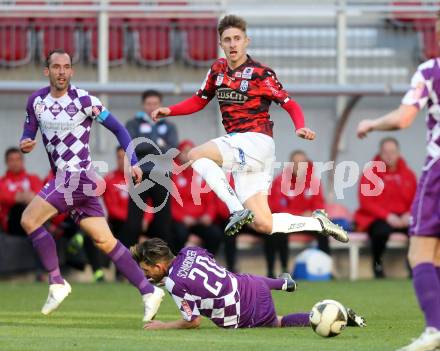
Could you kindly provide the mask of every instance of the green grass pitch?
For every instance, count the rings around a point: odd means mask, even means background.
[[[48,287],[44,284],[0,283],[0,351],[21,350],[25,351],[38,350],[58,350],[158,350],[162,351],[179,350],[202,351],[227,350],[235,351],[246,350],[259,351],[280,350],[392,350],[409,342],[411,338],[419,335],[423,328],[423,321],[409,280],[386,280],[353,282],[339,281],[314,283],[300,282],[299,289],[296,293],[273,292],[278,315],[309,310],[315,302],[327,298],[339,300],[367,318],[368,328],[348,328],[339,336],[327,339],[319,337],[309,328],[301,328],[224,330],[216,327],[205,318],[199,330],[142,331],[142,305],[138,292],[127,284],[72,284],[73,292],[53,315],[45,317],[39,311],[46,297]],[[165,321],[181,318],[171,298],[167,294],[157,318]]]

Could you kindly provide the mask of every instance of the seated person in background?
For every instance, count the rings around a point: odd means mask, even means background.
[[[41,189],[42,183],[39,177],[35,175],[26,172],[24,164],[24,156],[18,148],[12,147],[6,150],[5,155],[6,173],[0,179],[0,219],[2,220],[1,227],[5,232],[16,235],[26,235],[20,224],[21,216],[26,206]]]
[[[399,232],[407,233],[409,225],[411,204],[415,195],[416,187],[416,177],[413,171],[409,168],[404,160],[401,156],[398,141],[390,137],[386,137],[380,143],[379,153],[373,160],[385,162],[386,170],[382,173],[374,166],[364,172],[359,184],[359,202],[360,206],[355,215],[355,220],[358,230],[363,231],[367,231],[370,237],[373,256],[373,271],[376,278],[384,278],[384,273],[382,259],[390,233]],[[378,182],[383,182],[383,189],[380,194],[372,196],[361,189],[374,189],[382,185]]]
[[[324,199],[322,193],[322,188],[319,179],[313,177],[313,165],[303,150],[292,151],[290,159],[292,166],[286,168],[274,179],[269,198],[269,205],[273,213],[284,212],[301,216],[311,216],[314,210],[325,208]],[[275,276],[274,271],[275,255],[278,250],[281,262],[281,271],[287,271],[288,257],[288,236],[275,233],[265,238],[265,253],[267,262],[268,276],[271,277]],[[318,244],[318,248],[328,254],[330,254],[328,236],[317,235]]]
[[[173,195],[171,199],[171,210],[173,221],[173,228],[176,252],[186,245],[191,233],[194,234],[201,239],[205,248],[212,254],[216,254],[223,239],[223,234],[218,226],[213,223],[216,216],[216,207],[215,194],[210,189],[206,192],[207,185],[199,175],[194,171],[192,167],[188,166],[181,173],[172,175],[172,180],[175,185],[175,189],[182,200],[181,206]],[[180,143],[179,147],[180,153],[177,157],[176,162],[179,165],[183,165],[189,162],[188,153],[195,145],[189,140],[185,140]]]
[[[197,247],[190,247],[182,249],[176,257],[162,239],[154,238],[132,247],[130,250],[133,257],[144,271],[147,277],[159,283],[166,276],[165,287],[171,295],[179,310],[183,319],[169,322],[155,320],[145,324],[144,328],[148,330],[163,329],[183,329],[198,328],[201,321],[201,316],[205,316],[219,327],[232,329],[239,328],[272,327],[304,327],[309,326],[309,313],[295,313],[282,316],[277,316],[270,290],[280,290],[293,293],[296,289],[296,283],[288,273],[283,273],[278,280],[249,274],[235,274],[218,265],[211,255],[204,249]],[[348,326],[366,327],[364,318],[355,314],[353,310],[347,308]]]

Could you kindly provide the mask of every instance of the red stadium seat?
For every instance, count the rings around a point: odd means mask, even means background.
[[[178,19],[178,28],[181,32],[183,36],[183,45],[182,47],[184,60],[188,63],[197,66],[209,66],[218,56],[217,19],[213,18],[214,19]]]
[[[149,66],[161,66],[169,64],[174,60],[173,54],[172,37],[172,19],[128,19],[128,27],[132,36],[134,45],[134,57],[137,63]]]
[[[38,39],[38,51],[40,60],[44,61],[47,55],[51,50],[59,48],[63,49],[71,55],[73,63],[79,62],[80,56],[80,40],[79,31],[76,20],[73,18],[39,18],[35,20],[35,27],[37,31]]]
[[[431,18],[429,19],[416,19],[414,22],[414,26],[417,31],[421,34],[421,42],[423,53],[423,59],[429,59],[440,56],[440,47],[437,40],[435,24],[437,19]]]
[[[113,66],[123,64],[126,59],[127,50],[125,28],[125,24],[123,19],[115,18],[111,18],[109,22],[110,27],[109,30],[109,64]],[[88,19],[84,21],[84,25],[86,42],[86,56],[89,63],[96,63],[98,59],[98,51],[99,47],[97,23],[96,19]]]
[[[415,18],[420,16],[422,14],[421,13],[418,8],[422,5],[422,1],[394,1],[393,0],[392,5],[397,6],[414,7],[414,12],[400,11],[393,11],[392,13],[393,19],[399,22],[404,23],[413,23]]]
[[[2,66],[13,67],[26,64],[30,62],[32,58],[33,46],[31,35],[30,23],[27,19],[15,18],[0,18],[0,65]]]

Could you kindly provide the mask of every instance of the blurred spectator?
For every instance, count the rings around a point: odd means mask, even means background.
[[[21,216],[27,205],[40,190],[42,186],[42,182],[38,176],[26,172],[24,164],[24,156],[18,148],[13,147],[6,150],[5,155],[5,160],[7,171],[0,179],[0,213],[1,227],[5,232],[16,235],[26,235],[20,224]]]
[[[175,235],[175,250],[178,251],[185,246],[191,233],[201,238],[203,242],[202,246],[215,255],[223,239],[223,234],[219,227],[213,223],[216,217],[217,206],[216,205],[216,196],[210,189],[206,192],[207,186],[200,176],[188,165],[185,169],[178,174],[174,175],[172,179],[176,187],[177,196],[183,201],[181,206],[174,195],[171,200],[171,205],[173,221],[173,227]],[[195,145],[189,140],[183,140],[179,146],[180,153],[177,158],[176,162],[178,166],[184,165],[189,162],[188,153]]]
[[[130,247],[131,243],[132,237],[125,235],[123,229],[128,217],[129,195],[124,173],[125,162],[128,167],[128,162],[123,148],[119,146],[116,149],[116,162],[117,168],[107,174],[104,178],[106,184],[106,188],[103,197],[104,202],[107,212],[109,225],[116,238],[126,247]],[[146,231],[154,216],[152,213],[144,212],[142,227],[141,232]],[[117,278],[123,278],[116,270]]]
[[[407,233],[410,216],[410,207],[416,191],[416,177],[414,173],[407,165],[400,153],[398,141],[391,137],[383,139],[380,143],[380,148],[379,153],[373,160],[385,162],[386,168],[385,172],[379,172],[375,166],[365,171],[359,184],[359,200],[360,206],[355,215],[355,221],[360,231],[367,231],[370,237],[373,256],[373,271],[376,278],[380,278],[384,277],[382,258],[390,234],[394,232],[400,232]],[[374,189],[380,186],[380,182],[383,182],[383,190],[379,195],[373,196],[367,194],[363,194],[362,187],[369,189]],[[370,174],[367,179],[366,175]],[[374,182],[372,180],[374,174]]]
[[[273,182],[269,199],[269,205],[273,213],[281,213],[283,212],[301,216],[311,216],[312,212],[316,209],[324,208],[324,200],[321,187],[320,180],[313,176],[313,164],[308,158],[304,151],[298,150],[291,154],[290,161],[293,166],[285,168],[282,173],[275,178]],[[267,263],[268,277],[274,277],[274,270],[275,256],[277,251],[279,252],[282,271],[287,273],[288,255],[288,235],[280,233],[275,233],[265,238],[265,252]],[[328,254],[330,254],[328,238],[317,234],[318,248]]]
[[[178,141],[177,131],[174,125],[165,119],[159,120],[156,124],[150,117],[151,112],[160,107],[162,100],[162,96],[159,92],[152,90],[147,90],[142,95],[143,111],[138,112],[132,120],[128,121],[126,126],[128,131],[133,139],[140,138],[146,138],[149,142],[143,142],[136,146],[136,154],[139,161],[146,156],[150,161],[139,164],[144,173],[142,179],[150,179],[154,184],[148,189],[140,194],[140,196],[144,204],[148,203],[147,199],[151,199],[152,207],[156,208],[163,206],[158,212],[154,213],[154,218],[149,229],[150,236],[156,236],[160,237],[172,245],[171,230],[171,214],[169,194],[167,188],[170,180],[169,173],[172,169],[172,159],[165,156],[153,157],[165,153],[171,148],[177,147]],[[126,237],[125,243],[128,248],[137,243],[139,237],[142,232],[142,221],[144,214],[143,209],[138,207],[130,196],[129,200],[127,221],[126,219],[123,232]],[[157,183],[162,181],[162,185]]]

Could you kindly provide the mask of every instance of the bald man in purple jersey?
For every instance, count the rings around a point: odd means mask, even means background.
[[[106,221],[103,209],[98,199],[104,184],[94,171],[91,162],[89,144],[90,132],[93,121],[98,121],[115,135],[120,144],[131,157],[130,172],[136,183],[141,182],[142,172],[136,164],[137,160],[133,150],[129,150],[131,140],[127,131],[122,125],[101,103],[98,99],[87,92],[70,85],[73,70],[70,57],[64,50],[55,50],[48,55],[44,72],[49,79],[51,85],[33,93],[28,99],[27,112],[23,134],[20,141],[20,150],[25,153],[31,152],[36,144],[36,134],[39,128],[47,152],[52,170],[57,176],[49,181],[28,205],[22,215],[21,224],[32,242],[33,246],[49,276],[49,295],[41,311],[45,315],[49,314],[59,307],[62,302],[71,292],[71,285],[61,276],[55,242],[43,225],[47,220],[59,213],[68,212],[86,234],[91,237],[97,247],[110,257],[117,268],[141,293],[144,304],[144,321],[150,321],[157,312],[164,294],[162,290],[151,285],[146,279],[127,249],[113,235]]]
[[[202,315],[206,317],[219,327],[232,329],[239,328],[272,327],[300,327],[309,326],[309,313],[296,313],[283,316],[277,316],[271,294],[271,290],[280,290],[291,292],[296,291],[296,283],[288,273],[284,273],[277,279],[268,278],[249,274],[238,274],[230,272],[218,265],[211,254],[204,249],[197,247],[189,247],[182,249],[175,257],[164,241],[158,238],[153,238],[134,246],[130,249],[134,258],[140,265],[148,277],[157,282],[166,277],[165,286],[179,309],[183,319],[171,322],[151,321],[145,325],[144,329],[189,329],[199,327]],[[348,326],[366,326],[364,319],[354,313],[351,309],[347,308],[347,313],[349,317]]]
[[[407,128],[412,124],[420,110],[427,106],[426,124],[427,128],[427,157],[412,206],[409,235],[410,241],[408,257],[412,270],[414,288],[421,309],[425,318],[425,330],[419,337],[398,351],[417,351],[440,350],[440,57],[421,63],[412,79],[410,88],[403,98],[399,108],[375,120],[362,120],[358,126],[357,134],[361,138],[367,137],[368,132],[396,130]],[[437,40],[440,40],[440,19],[437,19]]]

